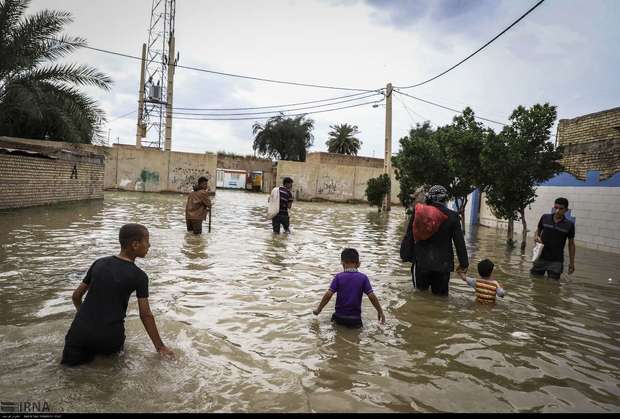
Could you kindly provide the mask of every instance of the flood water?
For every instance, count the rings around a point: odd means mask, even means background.
[[[503,234],[486,228],[470,229],[466,235],[473,275],[477,261],[489,257],[496,263],[496,276],[509,294],[493,307],[475,305],[473,290],[454,277],[447,299],[412,290],[408,263],[400,262],[398,251],[406,217],[400,207],[383,216],[364,205],[295,202],[291,217],[292,235],[274,236],[265,215],[267,195],[217,190],[211,233],[198,237],[185,233],[183,194],[106,193],[104,200],[0,212],[0,401],[46,401],[52,411],[81,412],[620,412],[620,256],[577,247],[576,272],[558,282],[531,278],[528,273],[531,242],[523,256],[519,249],[506,250]],[[145,224],[150,230],[151,248],[147,257],[136,262],[150,277],[150,302],[162,339],[178,355],[175,361],[160,360],[140,321],[135,296],[131,297],[126,324],[125,352],[76,369],[59,366],[65,336],[75,312],[70,296],[94,259],[118,253],[118,228],[129,221]],[[365,328],[355,331],[330,324],[335,297],[317,318],[312,313],[335,273],[342,271],[339,256],[343,247],[355,247],[387,316],[383,326],[365,296],[362,311]]]

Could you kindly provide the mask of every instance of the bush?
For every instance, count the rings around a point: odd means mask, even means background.
[[[384,199],[390,190],[390,179],[387,174],[383,174],[378,177],[369,179],[367,183],[367,187],[365,193],[369,202],[370,206],[377,206],[380,213],[383,203]]]

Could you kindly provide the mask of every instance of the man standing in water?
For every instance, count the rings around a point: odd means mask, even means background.
[[[208,214],[211,210],[211,203],[208,191],[208,178],[204,177],[200,177],[198,180],[198,184],[194,191],[189,194],[186,205],[186,218],[187,230],[192,232],[197,235],[202,234],[202,224]]]
[[[560,197],[555,200],[552,214],[544,214],[539,221],[535,236],[535,241],[543,244],[544,246],[540,257],[534,262],[530,272],[534,275],[540,276],[544,276],[546,271],[549,278],[559,280],[563,271],[564,257],[564,250],[567,238],[569,243],[569,257],[570,259],[568,273],[571,274],[575,271],[575,245],[574,241],[575,233],[575,224],[564,216],[568,208],[568,199]]]
[[[272,220],[273,232],[279,234],[281,225],[283,226],[286,233],[290,233],[289,227],[290,223],[288,210],[292,207],[293,199],[292,189],[293,181],[290,177],[285,177],[283,180],[283,186],[279,186],[279,212]]]
[[[448,194],[447,190],[441,185],[434,185],[428,192],[426,203],[436,208],[444,214],[445,221],[441,222],[437,231],[425,240],[419,240],[414,237],[415,243],[415,269],[414,286],[421,290],[427,290],[430,286],[433,294],[440,295],[448,295],[449,289],[450,272],[454,271],[454,256],[452,243],[455,246],[460,266],[456,269],[457,273],[466,273],[469,264],[467,251],[458,213],[447,208]],[[414,224],[416,215],[414,211],[412,218]]]

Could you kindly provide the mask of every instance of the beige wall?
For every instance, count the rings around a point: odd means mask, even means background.
[[[304,200],[324,200],[338,202],[367,202],[365,195],[368,180],[383,174],[383,160],[363,157],[331,155],[327,153],[310,153],[306,162],[278,161],[277,172],[277,180],[276,184],[281,185],[283,177],[291,177],[294,181],[293,190],[297,199]],[[398,197],[399,191],[399,184],[392,172],[392,185],[391,202],[396,205],[400,203]]]
[[[191,192],[192,186],[200,176],[208,175],[210,179],[210,190],[215,192],[215,177],[217,161],[217,156],[213,153],[198,154],[192,153],[172,152],[143,148],[139,148],[129,145],[114,145],[106,161],[105,188],[110,189],[116,189],[133,191],[156,192]]]
[[[565,170],[581,180],[585,180],[589,170],[596,170],[600,172],[600,180],[608,179],[620,171],[620,107],[586,115],[571,119],[563,119],[559,121],[557,134],[558,144],[564,147],[564,155],[562,160]]]
[[[12,154],[0,154],[0,209],[26,207],[70,201],[97,199],[103,199],[103,187],[104,167],[103,158],[93,158],[81,155],[60,152],[56,154],[53,159],[46,154],[27,156]]]
[[[132,191],[159,192],[191,192],[191,188],[199,176],[209,175],[210,181],[210,191],[215,192],[215,178],[217,162],[217,157],[215,153],[206,153],[202,154],[178,152],[168,152],[145,148],[137,148],[132,145],[115,145],[110,147],[60,142],[0,137],[0,141],[4,140],[12,143],[26,145],[31,149],[60,150],[68,150],[72,152],[87,153],[93,153],[104,156],[105,160],[103,182],[103,189],[116,189]]]

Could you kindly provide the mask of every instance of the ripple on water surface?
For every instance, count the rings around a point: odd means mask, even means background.
[[[525,411],[554,412],[616,412],[620,410],[619,281],[607,281],[620,271],[620,263],[615,256],[578,247],[576,273],[557,282],[531,279],[528,273],[530,244],[524,253],[504,248],[503,234],[491,229],[469,229],[466,238],[472,262],[489,257],[496,263],[496,274],[509,293],[493,307],[475,305],[472,290],[453,278],[448,299],[412,291],[409,265],[399,261],[398,250],[405,219],[399,208],[383,215],[366,206],[296,202],[291,216],[293,235],[274,236],[264,215],[266,194],[217,191],[211,233],[198,237],[185,233],[183,194],[108,193],[99,201],[0,212],[0,394],[3,400],[47,400],[53,410],[96,412],[130,411],[311,412],[349,411],[362,412],[502,412]],[[137,305],[132,297],[126,322],[125,352],[73,370],[58,366],[66,332],[74,314],[70,296],[94,259],[116,253],[119,226],[136,221],[149,227],[152,247],[147,258],[136,262],[150,277],[150,301],[162,337],[179,354],[175,362],[162,362],[155,353],[137,315]],[[370,301],[363,300],[364,329],[356,331],[334,327],[329,321],[335,298],[318,317],[311,315],[334,274],[340,271],[339,254],[346,245],[360,250],[363,273],[367,273],[387,315],[386,325],[380,325]]]

